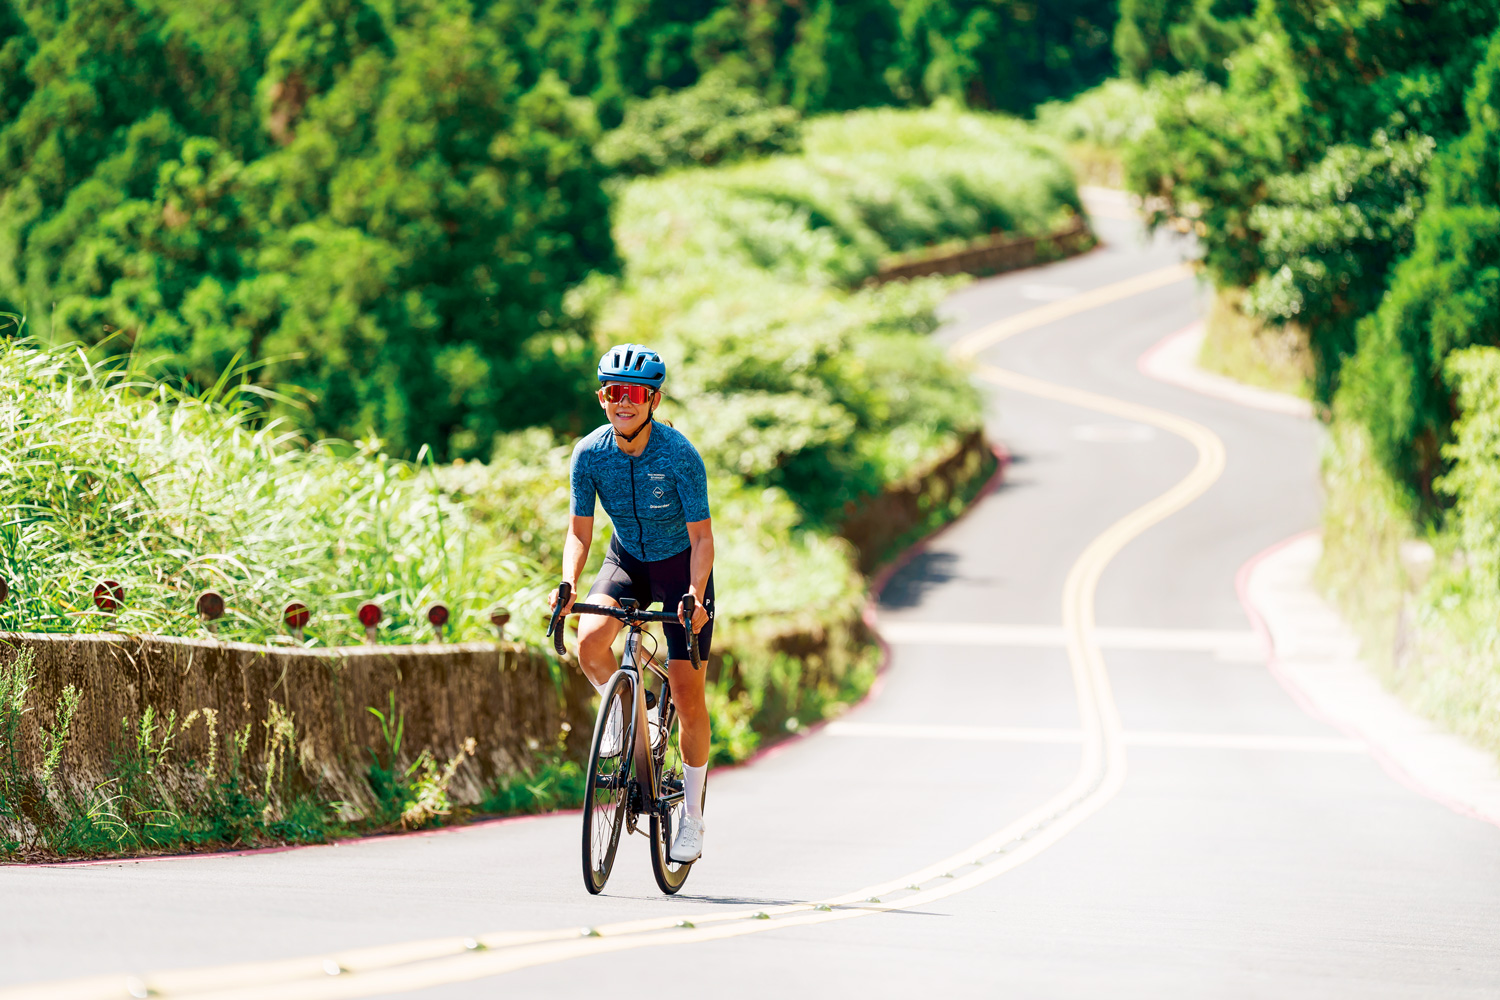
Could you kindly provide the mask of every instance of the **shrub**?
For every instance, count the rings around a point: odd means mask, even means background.
[[[710,74],[692,87],[630,104],[620,126],[604,135],[595,150],[604,165],[629,174],[655,174],[672,167],[713,165],[722,162],[777,153],[796,153],[801,147],[801,116],[794,108],[772,105],[752,89],[736,86],[724,74]]]
[[[1431,194],[1416,224],[1413,253],[1394,270],[1388,292],[1377,310],[1358,326],[1358,347],[1340,391],[1341,412],[1370,429],[1378,461],[1431,510],[1440,499],[1433,491],[1433,479],[1442,472],[1442,445],[1448,440],[1456,401],[1445,363],[1450,353],[1470,345],[1500,344],[1500,201],[1495,183],[1500,171],[1500,35],[1496,34],[1468,97],[1469,130],[1433,160]]]

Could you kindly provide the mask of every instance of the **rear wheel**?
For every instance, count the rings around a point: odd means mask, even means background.
[[[634,729],[634,690],[631,676],[618,672],[605,688],[593,736],[588,764],[583,811],[582,862],[585,886],[591,894],[600,893],[608,880],[626,818],[630,791],[630,778]]]
[[[670,849],[684,810],[683,800],[679,800],[664,812],[653,808],[650,823],[651,857],[653,873],[661,892],[674,895],[685,883],[693,863],[680,864],[670,859]],[[662,737],[666,744],[654,757],[653,763],[658,767],[661,780],[657,783],[663,794],[682,789],[682,764],[676,747],[670,745],[674,719],[669,717],[669,731]]]

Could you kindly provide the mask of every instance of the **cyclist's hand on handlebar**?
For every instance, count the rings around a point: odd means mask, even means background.
[[[693,633],[697,634],[710,619],[701,599],[696,599],[691,625]],[[680,600],[677,613],[680,622],[684,620],[684,606]]]
[[[577,588],[571,586],[568,599],[562,609],[561,614],[565,615],[570,612],[577,596]],[[558,590],[553,590],[548,594],[549,611],[556,611],[558,604]]]

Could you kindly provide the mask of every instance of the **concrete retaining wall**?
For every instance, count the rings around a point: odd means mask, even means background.
[[[1079,253],[1094,246],[1095,239],[1083,218],[1076,217],[1070,226],[1055,233],[1034,237],[1019,238],[1000,236],[973,242],[952,252],[896,261],[881,268],[873,280],[878,283],[923,276],[967,274],[990,275],[1027,267]]]
[[[197,712],[196,722],[175,734],[172,760],[206,762],[212,752],[224,756],[226,736],[248,730],[247,760],[263,761],[274,706],[292,720],[302,772],[331,798],[368,805],[369,789],[364,777],[373,751],[385,750],[379,721],[367,708],[388,711],[392,701],[404,727],[404,758],[429,748],[440,760],[457,754],[469,737],[479,744],[472,766],[461,767],[452,789],[456,802],[478,802],[488,781],[525,761],[531,748],[552,744],[566,723],[575,733],[592,730],[591,688],[576,668],[563,670],[559,684],[544,654],[513,643],[477,643],[304,650],[177,638],[104,634],[72,636],[27,633],[0,635],[0,664],[12,661],[21,647],[33,651],[36,676],[19,742],[27,761],[40,760],[41,725],[50,725],[65,686],[74,685],[82,695],[59,771],[72,784],[98,785],[111,774],[111,755],[123,737],[122,718],[135,725],[150,707],[160,721],[175,714],[178,724]],[[213,712],[212,728],[203,710]]]

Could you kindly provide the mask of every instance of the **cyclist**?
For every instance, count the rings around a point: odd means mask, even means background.
[[[600,571],[584,603],[618,606],[620,597],[633,597],[643,609],[657,601],[683,615],[682,596],[690,593],[696,601],[691,626],[697,635],[701,659],[707,660],[711,640],[714,548],[705,471],[700,455],[681,432],[653,420],[667,369],[659,354],[639,344],[623,344],[606,351],[598,366],[598,400],[609,421],[577,442],[571,461],[571,517],[563,555],[563,575],[574,596],[592,544],[596,497],[610,517],[614,531]],[[711,733],[702,671],[693,668],[683,625],[664,625],[669,655],[668,673],[680,724],[680,746],[684,767],[684,815],[669,853],[673,861],[684,864],[701,856],[704,829],[703,810]],[[611,618],[585,615],[580,618],[578,656],[584,672],[600,693],[618,667],[611,647],[623,624]]]

